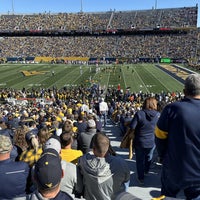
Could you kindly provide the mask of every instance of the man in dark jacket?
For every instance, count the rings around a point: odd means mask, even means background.
[[[15,197],[21,197],[26,195],[27,189],[27,183],[29,175],[29,169],[30,171],[28,164],[24,162],[16,162],[11,159],[10,156],[11,151],[13,146],[11,140],[9,136],[1,135],[0,136],[0,183],[1,187],[0,192],[0,199],[11,199]]]
[[[199,199],[200,195],[200,160],[199,162],[200,154],[200,94],[200,74],[191,74],[185,79],[185,84],[184,91],[185,97],[180,101],[175,102],[168,105],[164,108],[158,121],[156,131],[157,147],[159,154],[163,158],[161,180],[161,194],[167,196],[171,197],[175,197],[180,190],[184,190],[185,195],[187,199]]]
[[[89,119],[87,123],[87,131],[79,133],[77,140],[78,144],[78,149],[82,151],[83,153],[84,154],[90,151],[91,149],[91,142],[92,138],[96,133],[97,132],[96,128],[96,124],[94,120],[93,119]]]

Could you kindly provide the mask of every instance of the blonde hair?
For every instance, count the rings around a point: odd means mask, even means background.
[[[44,128],[41,128],[38,134],[38,136],[39,144],[42,145],[43,148],[46,142],[52,134],[51,131],[50,133],[47,127],[42,127]]]
[[[37,152],[39,148],[39,142],[37,137],[35,136],[31,138],[30,143],[34,150]]]

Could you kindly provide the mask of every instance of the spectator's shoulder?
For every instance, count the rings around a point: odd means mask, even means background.
[[[71,167],[76,167],[76,165],[74,163],[68,162],[64,160],[61,161],[62,166]]]
[[[13,168],[20,169],[25,169],[29,170],[30,167],[29,166],[27,162],[21,161],[13,161],[12,164]]]
[[[111,154],[112,158],[113,162],[114,160],[113,164],[119,166],[123,166],[127,167],[128,165],[126,161],[126,159],[125,161],[122,157],[118,156],[112,156]]]
[[[63,191],[60,191],[56,197],[55,196],[54,200],[73,200],[73,198],[67,193]]]

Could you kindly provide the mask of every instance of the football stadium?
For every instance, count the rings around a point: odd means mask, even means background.
[[[0,22],[0,41],[1,63],[0,68],[1,88],[13,88],[17,89],[28,88],[52,88],[53,86],[59,89],[70,86],[76,86],[81,84],[87,85],[95,83],[104,88],[115,87],[119,84],[124,91],[129,86],[132,92],[137,92],[141,90],[145,92],[176,91],[181,91],[181,83],[177,83],[174,79],[184,79],[184,76],[191,72],[185,69],[199,71],[200,44],[199,29],[197,26],[197,20],[198,6],[193,7],[188,7],[168,9],[158,9],[120,12],[118,11],[113,11],[97,13],[63,13],[53,14],[49,13],[28,15],[16,15],[18,14],[1,15]],[[167,79],[167,85],[159,84],[159,82],[158,77],[162,80]],[[55,71],[54,78],[50,77]],[[172,75],[172,80],[167,76]]]
[[[166,8],[155,8],[143,10],[115,11],[115,9],[103,12],[85,12],[81,11],[76,13],[66,12],[53,13],[49,12],[28,14],[9,13],[0,15],[0,186],[0,199],[26,200],[49,199],[122,200],[132,200],[141,199],[146,200],[179,199],[200,199],[199,158],[192,158],[186,162],[182,154],[188,156],[192,152],[197,155],[199,151],[200,132],[195,129],[198,124],[190,131],[186,122],[181,122],[182,117],[176,118],[181,112],[172,113],[174,103],[185,101],[186,94],[195,101],[200,98],[198,85],[195,92],[191,94],[185,88],[188,76],[195,76],[199,74],[200,66],[200,27],[198,27],[198,5],[188,7]],[[162,172],[163,159],[157,148],[156,137],[154,131],[158,121],[160,126],[166,126],[158,134],[162,142],[174,140],[168,134],[174,127],[177,133],[181,132],[183,124],[184,140],[193,131],[197,135],[190,140],[179,144],[185,148],[180,157],[184,160],[181,163],[187,167],[176,170],[177,174],[183,173],[190,185],[182,185],[186,182],[171,186],[167,176],[168,184],[164,190],[164,180]],[[151,123],[152,115],[146,113],[149,123],[145,130],[151,137],[147,143],[147,147],[138,147],[147,136],[143,135],[136,146],[137,137],[129,134],[142,127],[134,126],[133,120],[138,117],[138,123],[144,120],[138,113],[148,109],[156,113],[156,120]],[[199,119],[196,114],[194,119],[193,113],[198,112],[199,106],[194,106],[192,111],[186,108],[188,116],[183,117],[188,123]],[[168,119],[162,116],[162,110],[172,103],[172,109],[164,112],[165,115],[169,114]],[[170,116],[177,122],[170,130],[166,128],[170,123]],[[128,134],[128,146],[122,148],[121,143]],[[194,167],[194,173],[184,174],[188,166]],[[166,120],[162,124],[159,120],[160,115]],[[148,170],[142,164],[149,161]],[[167,148],[166,143],[161,143],[162,148]],[[172,186],[172,193],[165,192]],[[190,81],[195,84],[200,84],[197,80]],[[156,103],[156,109],[152,106],[154,99]],[[142,169],[142,178],[138,175]],[[153,146],[148,146],[152,139]],[[174,153],[170,158],[177,158]]]

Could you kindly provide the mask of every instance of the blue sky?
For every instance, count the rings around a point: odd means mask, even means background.
[[[167,8],[186,7],[195,6],[200,0],[0,0],[0,13],[6,13],[10,12],[11,14],[14,10],[14,13],[27,13],[50,12],[54,13],[61,12],[79,12],[82,7],[83,12],[107,11],[114,9],[118,11],[131,10],[152,9],[152,7],[163,8]],[[199,13],[198,22],[198,27],[200,27],[200,15]],[[200,8],[199,11],[200,14]]]

